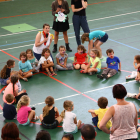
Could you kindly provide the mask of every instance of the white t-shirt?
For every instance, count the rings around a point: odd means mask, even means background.
[[[50,60],[52,63],[52,59],[50,55],[47,59],[43,56],[41,56],[41,57],[38,64],[39,65],[44,63],[44,61],[46,61]]]
[[[75,117],[76,119],[76,114],[71,112],[66,111],[65,114],[65,116],[63,120],[63,125],[62,125],[64,132],[73,132],[76,128],[76,124],[74,122]]]

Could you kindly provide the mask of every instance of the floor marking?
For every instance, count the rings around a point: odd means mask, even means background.
[[[2,92],[7,86],[4,86],[0,91],[0,95]]]
[[[131,71],[121,70],[122,71],[130,73],[133,73]]]

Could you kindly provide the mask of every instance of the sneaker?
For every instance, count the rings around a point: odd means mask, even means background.
[[[138,94],[134,93],[127,93],[127,97],[132,98],[133,98]]]
[[[106,74],[102,74],[103,78],[105,78],[107,80],[109,78]]]
[[[88,75],[92,75],[96,73],[94,72],[89,72]]]
[[[97,78],[101,79],[105,78],[101,75],[97,75]]]

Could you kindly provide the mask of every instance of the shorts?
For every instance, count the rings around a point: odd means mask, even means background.
[[[41,123],[43,128],[49,129],[53,129],[57,127],[59,123],[58,122],[56,119],[52,124],[46,124],[42,121]]]
[[[101,71],[101,69],[97,68],[95,69],[97,69],[97,73],[100,73]]]
[[[99,131],[100,129],[98,127],[98,116],[93,118],[92,117],[92,121]]]
[[[73,134],[78,132],[78,127],[76,126],[75,130],[71,132],[65,132],[64,130],[64,133],[68,133]]]
[[[72,65],[80,64],[81,66],[83,64],[88,65],[88,63],[82,62],[76,62]]]
[[[7,85],[7,80],[9,80],[9,78],[5,79],[0,78],[1,85],[5,85],[3,86]]]
[[[102,38],[101,36],[101,39],[97,39],[100,41],[104,43],[105,42],[108,40],[108,34],[106,32],[105,34]]]
[[[29,117],[27,121],[27,122],[23,124],[20,124],[24,126],[26,125],[29,125],[30,123]]]

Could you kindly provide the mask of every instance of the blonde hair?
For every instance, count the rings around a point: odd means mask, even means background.
[[[44,117],[49,114],[49,107],[53,105],[54,103],[54,98],[52,96],[48,96],[45,100],[46,105],[43,109],[43,117]]]
[[[97,56],[98,57],[100,58],[101,56],[101,52],[100,51],[96,49],[92,49],[91,52],[95,53]]]
[[[63,118],[65,117],[65,111],[66,109],[67,111],[70,107],[72,111],[73,103],[73,102],[69,100],[65,100],[67,101],[64,101],[63,106],[65,110],[64,110],[62,111],[60,116]]]
[[[30,100],[30,99],[27,95],[23,95],[18,102],[17,107],[17,113],[22,106],[27,106],[29,104]]]
[[[19,72],[14,70],[12,70],[10,74],[12,77],[13,73],[15,75],[19,75]]]
[[[82,43],[83,45],[86,40],[86,38],[89,38],[89,33],[84,33],[81,37]]]

